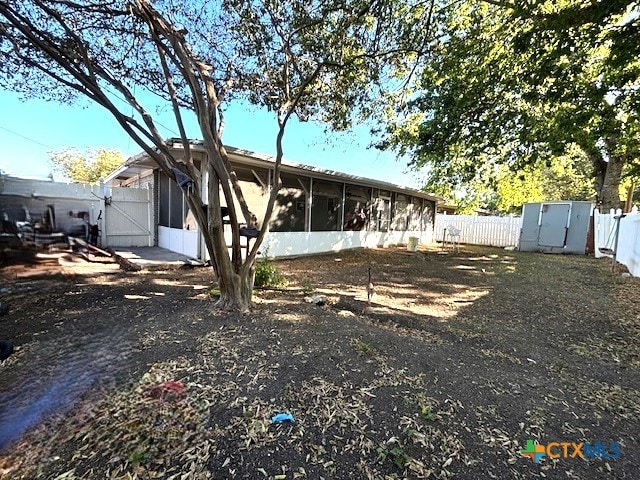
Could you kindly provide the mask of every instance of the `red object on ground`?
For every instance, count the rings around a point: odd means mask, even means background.
[[[182,397],[185,390],[185,386],[181,382],[170,380],[168,380],[150,389],[149,394],[151,397],[163,400],[167,399],[174,400]]]

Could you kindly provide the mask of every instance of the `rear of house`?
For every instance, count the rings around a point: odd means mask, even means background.
[[[317,168],[306,165],[283,162],[281,169],[282,186],[269,222],[269,230],[261,250],[272,257],[292,256],[334,251],[350,248],[384,246],[407,243],[410,237],[417,237],[421,243],[432,243],[436,203],[439,198],[421,191],[380,181]],[[148,155],[141,154],[131,158],[105,180],[113,186],[153,189],[156,245],[196,258],[207,260],[206,248],[179,186],[159,169]],[[231,163],[236,172],[250,210],[257,216],[259,225],[265,221],[264,212],[273,183],[275,158],[227,146]],[[193,141],[192,150],[196,163],[203,161],[206,154],[201,142]],[[175,153],[182,151],[180,140],[174,140]],[[206,187],[201,195],[206,202]],[[208,180],[203,176],[202,185]]]

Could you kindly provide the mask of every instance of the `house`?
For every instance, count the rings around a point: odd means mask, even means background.
[[[436,203],[440,198],[421,191],[380,181],[283,161],[281,168],[282,187],[277,198],[267,234],[261,250],[272,257],[292,256],[342,250],[350,248],[385,246],[395,244],[406,244],[411,236],[418,237],[421,243],[430,243],[433,238]],[[145,152],[131,158],[104,180],[107,184],[116,187],[148,188],[153,190],[156,245],[203,260],[208,258],[204,242],[200,237],[195,219],[190,215],[180,187],[160,170]],[[270,190],[273,184],[274,157],[227,146],[230,161],[236,172],[250,210],[257,215],[259,224],[265,221],[263,217]],[[201,162],[206,154],[201,141],[191,141],[192,154],[196,163]],[[168,144],[173,145],[177,154],[183,150],[180,139],[169,139]]]

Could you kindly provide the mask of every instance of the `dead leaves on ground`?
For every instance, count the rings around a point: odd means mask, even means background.
[[[318,375],[303,381],[290,381],[277,396],[264,396],[265,385],[278,377],[282,368],[267,351],[259,349],[241,326],[213,331],[201,339],[198,356],[193,359],[180,358],[153,364],[135,385],[105,392],[85,401],[64,418],[55,419],[28,434],[4,461],[11,465],[6,471],[24,477],[35,477],[46,472],[51,478],[70,479],[90,478],[125,479],[213,479],[214,473],[231,478],[246,470],[248,458],[265,458],[265,465],[255,465],[255,471],[266,478],[307,478],[316,474],[329,478],[345,473],[339,469],[354,462],[361,478],[401,478],[409,472],[415,478],[450,478],[452,462],[467,461],[464,447],[455,432],[449,432],[444,423],[462,406],[442,405],[425,394],[425,377],[410,374],[407,369],[394,367],[382,354],[375,354],[375,378],[366,385],[335,381]],[[382,454],[394,437],[398,442],[391,450],[401,448],[403,461],[399,464]],[[293,424],[272,424],[270,419],[276,412],[291,412],[297,421]],[[413,414],[409,416],[388,404],[381,403],[379,395],[387,398],[391,391],[395,402],[404,403]],[[279,451],[285,451],[294,460],[275,466],[268,459]],[[423,418],[421,408],[428,404],[435,414],[432,418]]]

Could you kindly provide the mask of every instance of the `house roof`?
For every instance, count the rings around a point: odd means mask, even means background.
[[[330,180],[340,180],[347,183],[356,184],[397,191],[439,202],[443,201],[443,198],[417,189],[378,180],[293,162],[283,160],[281,166],[282,172],[294,173],[319,179]],[[128,159],[105,179],[105,183],[110,183],[117,179],[124,180],[157,168],[157,164],[144,152],[143,152]],[[265,168],[272,168],[275,163],[275,157],[231,146],[225,146],[231,160],[248,165],[257,166]],[[195,151],[205,152],[203,142],[199,140],[189,140],[190,144]],[[177,149],[182,147],[182,139],[174,138],[169,138],[166,143]]]

